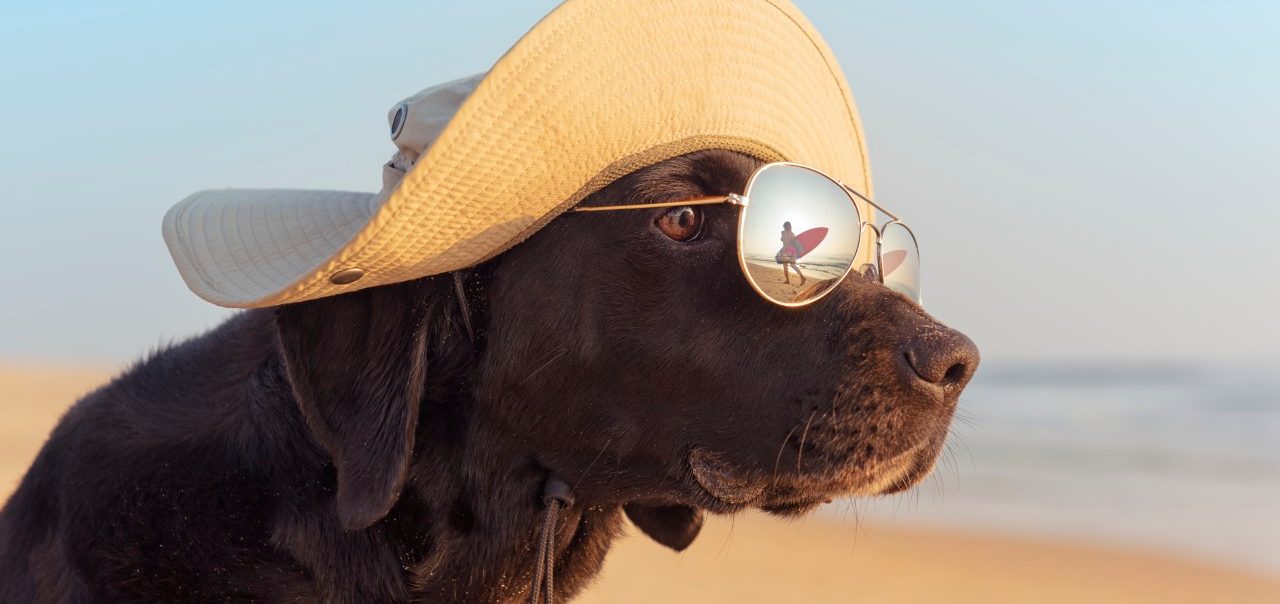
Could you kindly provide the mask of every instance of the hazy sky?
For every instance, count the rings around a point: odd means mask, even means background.
[[[797,0],[836,52],[854,91],[866,127],[878,196],[910,221],[921,241],[928,310],[974,337],[987,358],[1159,359],[1275,361],[1280,358],[1280,261],[1276,260],[1280,221],[1280,43],[1280,2],[868,2]],[[427,85],[484,70],[555,2],[418,2],[403,3],[247,2],[139,3],[59,2],[0,7],[0,351],[2,358],[124,360],[212,325],[228,313],[196,298],[183,285],[160,238],[160,219],[168,206],[197,189],[228,186],[329,188],[373,191],[379,187],[381,164],[391,152],[384,115],[391,104]]]

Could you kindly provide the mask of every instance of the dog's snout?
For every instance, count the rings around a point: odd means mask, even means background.
[[[909,368],[914,374],[913,379],[919,379],[931,384],[947,388],[961,388],[969,381],[976,369],[980,358],[976,345],[966,336],[954,330],[939,326],[939,328],[920,333],[913,337],[905,347],[903,355]]]

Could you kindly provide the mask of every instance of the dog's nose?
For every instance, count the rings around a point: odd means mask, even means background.
[[[954,330],[938,325],[937,328],[919,333],[908,342],[903,354],[907,364],[918,379],[939,386],[958,389],[964,386],[974,374],[980,359],[979,351],[974,343],[966,336]]]

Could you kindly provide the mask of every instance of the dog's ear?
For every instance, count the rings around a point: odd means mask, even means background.
[[[628,518],[647,535],[659,543],[677,551],[682,551],[690,545],[699,533],[703,523],[703,512],[688,506],[680,505],[651,505],[631,503],[624,506]]]
[[[311,432],[332,457],[337,477],[336,510],[343,527],[348,530],[362,529],[384,517],[398,497],[408,470],[421,399],[425,386],[427,351],[426,283],[419,280],[284,306],[276,310],[277,336],[291,387]]]

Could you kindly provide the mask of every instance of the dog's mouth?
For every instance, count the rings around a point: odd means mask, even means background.
[[[715,512],[727,513],[751,507],[776,515],[789,516],[804,514],[837,497],[885,495],[904,491],[921,482],[933,469],[945,438],[945,430],[942,435],[926,438],[883,460],[866,460],[841,464],[830,468],[800,472],[792,470],[767,473],[734,464],[723,454],[696,447],[689,454],[688,463],[692,480],[705,497],[699,497],[701,506]]]

